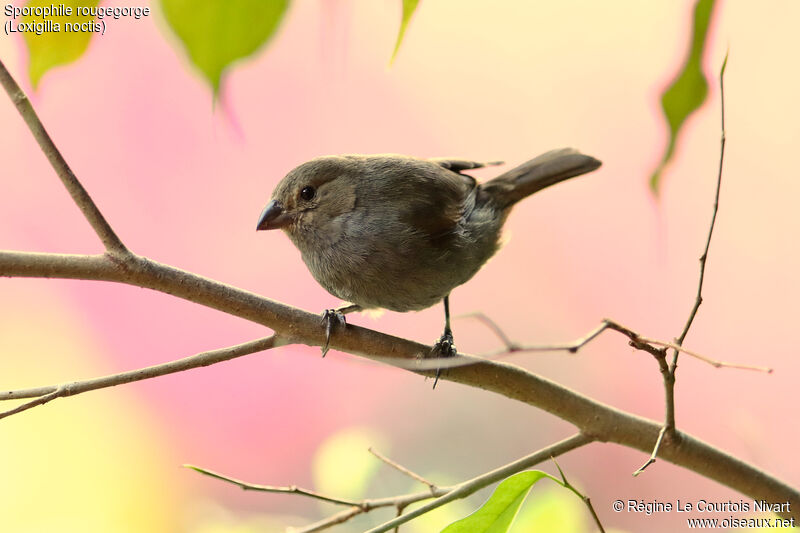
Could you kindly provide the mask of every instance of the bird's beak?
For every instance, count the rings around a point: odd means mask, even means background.
[[[285,212],[282,205],[277,200],[272,200],[263,210],[259,218],[256,230],[267,230],[281,228],[286,226],[292,222],[293,216]]]

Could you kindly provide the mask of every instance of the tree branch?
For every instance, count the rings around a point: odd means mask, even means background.
[[[392,460],[370,447],[368,451],[381,461],[407,476],[429,487],[432,493],[436,491],[437,487],[436,485],[418,474]]]
[[[48,134],[27,97],[8,71],[2,61],[0,61],[0,83],[14,104],[56,173],[75,202],[102,242],[108,252],[116,256],[125,256],[130,253],[111,227],[88,193],[76,177]]]
[[[89,256],[0,251],[0,276],[41,277],[110,281],[158,290],[268,327],[287,342],[321,346],[325,341],[325,333],[319,322],[319,315],[288,306],[243,290],[135,255],[121,263],[104,255]],[[472,358],[475,364],[451,368],[441,379],[490,391],[540,408],[575,425],[583,433],[597,440],[613,442],[650,453],[661,429],[660,424],[613,408],[511,364]],[[662,443],[660,457],[732,488],[751,497],[771,501],[791,501],[793,510],[782,515],[800,517],[800,492],[774,477],[687,434],[675,432],[679,438]],[[350,324],[338,330],[331,339],[331,348],[381,361],[399,361],[404,366],[431,350],[429,346]],[[415,370],[419,374],[433,376],[436,370]]]
[[[718,212],[723,170],[726,138],[725,125],[724,82],[724,74],[728,58],[727,52],[719,73],[721,124],[720,151],[715,195],[711,219],[708,233],[703,253],[699,258],[700,266],[698,286],[694,303],[683,329],[676,341],[676,345],[682,345],[689,331],[701,304],[703,300],[702,295],[707,258]],[[675,352],[674,354],[673,366],[679,353]]]
[[[58,278],[109,281],[156,290],[267,326],[285,342],[297,342],[318,346],[325,342],[325,333],[319,322],[319,316],[128,252],[61,157],[18,86],[0,62],[0,81],[17,107],[64,184],[106,247],[107,254],[90,256],[15,252],[0,252],[0,276]],[[617,443],[650,453],[660,430],[660,424],[624,412],[591,399],[537,375],[510,364],[472,358],[476,363],[450,369],[442,379],[486,390],[538,407],[575,425],[586,438]],[[785,518],[800,516],[800,492],[774,477],[691,436],[675,431],[675,439],[664,439],[658,456],[730,487],[753,498],[776,502],[788,501],[792,510],[778,513]],[[330,344],[332,348],[373,359],[400,361],[404,364],[430,352],[429,346],[352,325],[335,332]],[[420,374],[432,376],[436,370],[416,370]]]
[[[355,501],[332,497],[296,487],[281,487],[253,484],[236,479],[208,470],[190,465],[184,465],[200,473],[235,485],[245,490],[279,493],[296,494],[341,505],[347,505],[352,507],[317,522],[301,528],[290,528],[295,533],[307,533],[319,531],[347,521],[355,516],[385,507],[396,507],[399,511],[412,504],[429,499],[435,498],[433,501],[405,515],[400,514],[394,519],[370,530],[369,533],[387,531],[454,500],[464,498],[483,488],[537,464],[592,442],[592,438],[579,433],[575,435],[494,470],[453,486],[447,487],[439,487],[370,449],[377,458],[429,487],[429,491],[412,493],[384,498]],[[587,499],[568,483],[562,474],[565,486],[584,500],[598,524],[597,516]]]
[[[581,492],[568,481],[563,471],[557,461],[555,457],[550,457],[556,466],[562,479],[563,486],[572,492],[582,500],[588,509],[600,532],[601,533],[605,533],[605,530],[596,511],[593,506],[590,498]]]
[[[656,356],[663,379],[665,394],[665,422],[648,460],[638,469],[634,472],[634,476],[641,474],[646,468],[655,462],[660,448],[665,441],[677,439],[681,436],[676,431],[674,393],[678,363],[678,358],[681,351],[686,351],[681,348],[703,300],[702,293],[707,259],[718,211],[723,172],[726,137],[725,124],[724,77],[728,56],[727,51],[719,72],[721,129],[720,150],[715,195],[710,224],[703,252],[699,259],[700,267],[698,285],[694,303],[681,333],[675,340],[674,345],[665,345],[672,348],[672,361],[669,365],[666,360],[666,350]]]
[[[455,486],[447,493],[420,507],[367,531],[366,533],[382,533],[400,525],[454,500],[464,498],[485,487],[541,462],[560,455],[596,440],[584,434],[580,433],[549,446],[502,467],[481,475]]]
[[[352,506],[360,506],[361,502],[328,496],[317,492],[295,486],[274,486],[254,484],[243,481],[203,468],[194,465],[186,464],[184,466],[204,475],[230,483],[237,486],[243,490],[248,491],[288,494],[295,494],[304,496],[334,504]]]
[[[505,344],[505,348],[482,356],[483,359],[493,359],[503,355],[526,352],[541,352],[564,351],[575,353],[597,337],[606,330],[613,330],[629,338],[629,346],[649,353],[657,358],[664,352],[663,348],[671,348],[717,368],[728,368],[759,371],[772,374],[773,369],[769,367],[720,361],[703,355],[676,344],[643,336],[632,329],[610,319],[603,319],[600,324],[585,335],[573,341],[564,343],[529,345],[513,342],[493,320],[480,311],[459,316],[467,318],[475,318],[485,325]],[[461,363],[458,359],[450,358],[440,358],[438,359],[427,359],[410,368],[414,369],[447,368],[473,363]]]
[[[0,400],[9,400],[31,398],[35,399],[12,409],[0,413],[0,419],[49,402],[61,397],[72,396],[86,392],[153,378],[200,367],[207,366],[253,353],[267,350],[282,345],[278,338],[273,336],[248,342],[234,346],[205,352],[163,364],[96,378],[59,385],[0,392]]]
[[[299,495],[335,504],[348,506],[349,508],[312,524],[299,528],[289,528],[289,530],[298,533],[307,533],[320,531],[345,522],[358,515],[370,512],[376,509],[391,507],[403,508],[411,504],[447,494],[454,487],[435,488],[425,492],[418,492],[383,498],[358,500],[360,501],[337,498],[294,486],[272,486],[249,483],[216,472],[192,465],[183,465],[205,475],[238,486],[244,490]]]

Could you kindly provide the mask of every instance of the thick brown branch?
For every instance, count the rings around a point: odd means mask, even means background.
[[[106,256],[88,256],[10,252],[0,252],[0,276],[44,277],[112,281],[157,290],[267,326],[287,341],[319,346],[325,341],[324,328],[320,327],[319,315],[296,309],[249,292],[137,256],[122,264]],[[490,391],[540,408],[575,425],[581,432],[598,440],[618,443],[650,454],[661,427],[658,423],[620,411],[511,364],[476,359],[476,364],[449,369],[442,379]],[[771,501],[790,501],[792,511],[782,515],[800,517],[800,492],[781,481],[689,435],[676,432],[676,438],[662,444],[659,457],[717,481],[753,498]],[[337,331],[331,340],[331,348],[384,361],[395,359],[405,364],[430,350],[429,346],[349,324],[346,328]],[[417,371],[421,374],[432,376],[436,371]]]
[[[76,204],[101,240],[107,251],[116,255],[123,256],[129,253],[125,246],[113,230],[86,190],[78,180],[48,134],[36,113],[30,101],[8,71],[2,61],[0,61],[0,82],[19,112],[48,160]]]

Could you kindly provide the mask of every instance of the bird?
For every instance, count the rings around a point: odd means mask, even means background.
[[[443,301],[445,316],[444,332],[432,348],[431,356],[450,357],[457,354],[450,322],[449,296],[452,290],[470,280],[500,247],[502,228],[512,208],[521,200],[538,191],[567,179],[593,171],[601,166],[601,161],[570,148],[546,152],[482,184],[464,172],[503,163],[444,158],[423,158],[394,154],[353,154],[321,156],[301,164],[292,170],[275,186],[270,199],[258,218],[256,230],[282,229],[300,252],[302,259],[315,280],[331,294],[348,303],[336,309],[328,309],[321,315],[327,337],[321,355],[327,354],[332,333],[340,326],[346,327],[345,314],[375,308],[399,312],[419,311]]]

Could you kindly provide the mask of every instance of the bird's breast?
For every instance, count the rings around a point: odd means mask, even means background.
[[[477,225],[465,220],[451,234],[431,236],[397,220],[383,218],[379,220],[356,216],[351,216],[340,219],[336,239],[317,237],[296,242],[304,260],[314,278],[330,293],[343,300],[357,304],[365,308],[382,308],[401,312],[424,309],[438,303],[454,288],[470,279],[498,248],[499,228]]]

